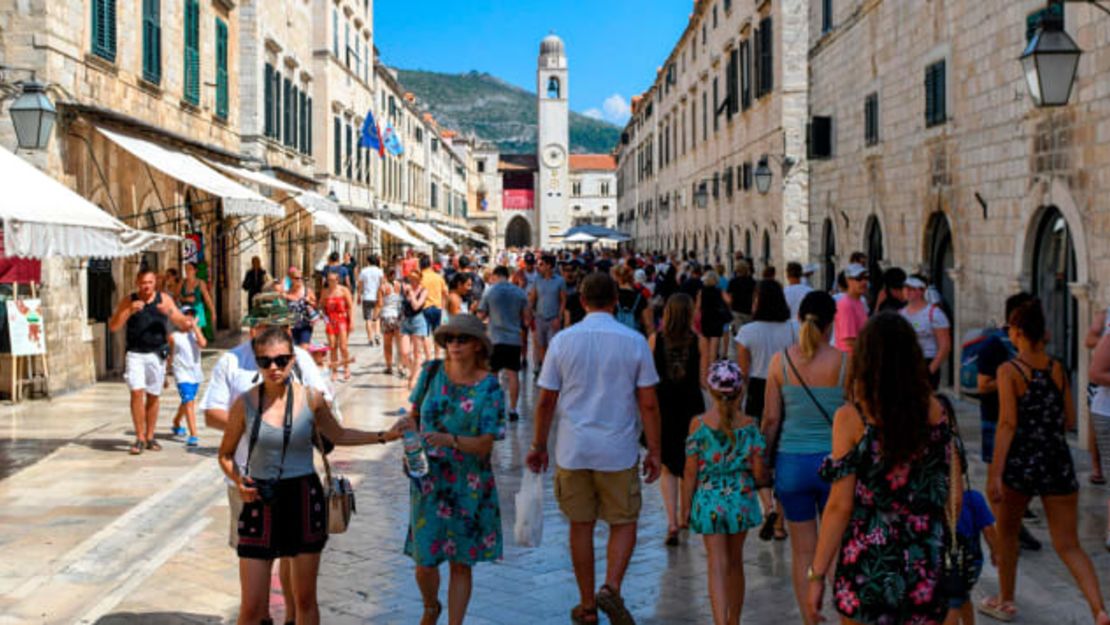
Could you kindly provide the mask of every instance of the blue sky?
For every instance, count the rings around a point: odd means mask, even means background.
[[[540,40],[552,30],[566,42],[570,72],[571,109],[621,124],[627,120],[629,99],[649,87],[657,70],[683,31],[693,4],[692,0],[431,0],[378,0],[374,3],[375,39],[383,61],[390,66],[453,73],[481,70],[534,92],[536,62]]]

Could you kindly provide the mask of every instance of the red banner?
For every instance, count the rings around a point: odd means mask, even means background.
[[[10,257],[4,256],[3,231],[0,227],[0,283],[27,283],[32,282],[41,283],[41,261],[37,259]]]
[[[507,189],[503,191],[503,209],[510,210],[530,210],[534,208],[534,191],[530,189]]]

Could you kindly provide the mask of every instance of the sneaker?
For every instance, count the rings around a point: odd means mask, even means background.
[[[185,427],[179,426],[172,426],[172,432],[174,436],[182,436],[186,435],[187,431]]]
[[[508,420],[511,422],[516,422],[520,420],[520,416],[518,412],[513,410],[508,413]]]
[[[198,436],[190,436],[187,438],[186,445],[188,447],[197,447],[199,443]]]
[[[1023,524],[1019,533],[1019,541],[1021,549],[1031,551],[1040,551],[1042,547],[1041,542],[1032,535]]]

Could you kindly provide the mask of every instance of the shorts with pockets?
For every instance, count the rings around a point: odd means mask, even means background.
[[[540,347],[546,349],[557,331],[554,327],[559,318],[543,319],[537,317],[535,321],[535,331],[534,335],[537,343]]]
[[[126,353],[125,368],[125,379],[131,391],[143,391],[152,396],[160,396],[165,382],[165,361],[156,353],[128,352]]]
[[[522,350],[521,346],[510,345],[506,344],[494,344],[490,360],[491,371],[496,373],[502,370],[507,370],[517,372],[521,371],[521,360]]]
[[[571,522],[594,522],[599,518],[612,526],[637,522],[642,504],[641,487],[638,463],[623,471],[600,471],[588,469],[569,470],[557,466],[554,481],[555,496],[561,510]]]
[[[199,387],[199,383],[183,382],[177,382],[177,387],[179,394],[181,403],[184,404],[194,401],[197,395]]]
[[[377,300],[362,300],[362,312],[364,321],[373,321],[377,320],[379,316],[377,308]]]

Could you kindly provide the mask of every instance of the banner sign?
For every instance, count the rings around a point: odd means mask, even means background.
[[[503,191],[503,209],[508,210],[532,210],[534,207],[534,191],[530,189],[507,189]]]
[[[7,300],[7,315],[11,346],[11,353],[16,356],[42,355],[46,353],[44,323],[41,311],[41,300],[37,299]]]
[[[182,256],[183,263],[199,263],[203,261],[204,255],[203,234],[199,232],[193,232],[185,235],[183,243]]]

